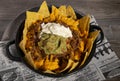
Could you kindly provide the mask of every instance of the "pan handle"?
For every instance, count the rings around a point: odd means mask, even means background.
[[[4,49],[6,49],[6,53],[9,59],[15,61],[20,61],[18,62],[22,61],[21,57],[20,56],[16,56],[12,54],[11,53],[9,47],[14,44],[15,44],[15,40],[13,40],[11,41],[6,44],[6,48]]]
[[[91,25],[90,30],[90,32],[96,30],[100,30],[100,33],[96,40],[98,46],[101,42],[102,44],[102,42],[104,39],[104,34],[100,26],[95,25]]]

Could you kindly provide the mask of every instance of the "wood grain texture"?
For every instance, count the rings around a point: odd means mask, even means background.
[[[120,58],[120,0],[46,0],[49,5],[53,5],[57,6],[64,5],[71,5],[76,11],[85,13],[86,14],[90,14],[94,15],[98,23],[102,28],[105,34],[105,35],[110,43],[111,43],[112,47]],[[16,32],[15,28],[14,26],[11,32],[9,31],[8,30],[12,29],[8,27],[10,26],[10,25],[15,18],[22,13],[31,8],[38,6],[42,3],[43,0],[0,0],[0,40],[2,37],[2,40],[8,40],[13,37],[15,36],[10,33],[15,32]],[[110,81],[119,81],[120,79],[120,77],[119,77],[112,80],[107,80]],[[3,32],[4,33],[4,37],[3,34]],[[4,32],[5,31],[5,34]]]
[[[87,13],[92,14],[98,19],[113,18],[120,18],[120,0],[73,0],[75,1],[69,0],[48,0],[46,1],[50,4],[48,5],[58,5],[56,6],[63,5],[70,5],[74,7],[75,9],[84,13]],[[22,12],[26,10],[27,9],[37,6],[39,6],[41,4],[42,0],[41,1],[39,0],[33,0],[35,1],[29,0],[18,0],[20,1],[16,0],[2,0],[0,3],[0,12],[3,12],[1,13],[0,14],[0,19],[12,19],[14,18]]]

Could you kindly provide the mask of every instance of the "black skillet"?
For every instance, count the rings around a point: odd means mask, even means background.
[[[89,32],[95,31],[96,30],[100,30],[100,33],[99,38],[98,36],[94,43],[91,51],[90,54],[84,64],[79,68],[75,69],[72,71],[68,73],[63,72],[65,73],[53,74],[43,73],[43,72],[36,70],[31,66],[28,64],[24,58],[24,54],[21,49],[20,50],[19,43],[20,43],[23,32],[24,27],[24,23],[25,19],[24,18],[22,23],[20,23],[20,25],[17,31],[15,40],[13,40],[7,43],[6,47],[6,51],[8,58],[14,61],[18,61],[23,63],[32,70],[38,73],[46,76],[55,77],[62,77],[67,76],[73,74],[74,74],[86,66],[90,61],[94,55],[96,49],[96,45],[100,44],[104,38],[104,35],[102,30],[99,26],[93,25],[90,24],[90,31]],[[14,44],[15,44],[17,52],[17,55],[16,56],[12,54],[11,53],[9,47]],[[76,12],[77,18],[82,18],[84,15],[85,14],[79,13]],[[40,8],[38,7],[36,7],[29,10],[30,11],[36,11]],[[16,18],[15,20],[19,19],[21,16],[25,16],[25,12],[23,13]],[[14,23],[12,26],[13,26],[16,24]],[[51,11],[51,8],[50,9]]]

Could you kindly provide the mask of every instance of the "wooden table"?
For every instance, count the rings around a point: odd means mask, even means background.
[[[104,33],[108,40],[111,44],[113,49],[117,54],[120,58],[120,32],[119,34],[120,28],[120,0],[47,0],[47,3],[51,5],[57,5],[55,6],[64,5],[70,5],[79,12],[79,11],[84,13],[86,14],[90,14],[94,15],[98,23],[102,28],[104,32]],[[40,5],[42,1],[38,0],[0,0],[0,39],[3,40],[10,40],[11,38],[11,32],[7,31],[9,30],[9,26],[15,18],[23,12],[29,9]],[[120,81],[120,76],[116,78],[111,79],[113,80],[107,80],[110,81],[118,81],[118,78]],[[15,33],[14,26],[12,30],[14,30]],[[5,31],[5,33],[3,32]],[[3,34],[4,33],[4,36]]]

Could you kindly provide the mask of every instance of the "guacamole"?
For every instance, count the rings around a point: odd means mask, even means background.
[[[40,38],[40,42],[39,40],[38,45],[39,46],[41,50],[42,48],[46,54],[61,54],[67,51],[67,47],[66,42],[67,38],[64,38],[64,37],[52,34],[43,33]]]

